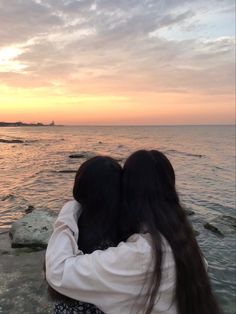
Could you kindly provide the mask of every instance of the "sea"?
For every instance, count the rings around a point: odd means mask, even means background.
[[[194,228],[198,233],[197,240],[209,264],[208,269],[214,291],[225,314],[231,314],[236,313],[236,232],[235,220],[236,216],[235,204],[235,126],[219,126],[79,126],[29,127],[0,127],[0,233],[9,229],[13,221],[25,215],[25,210],[31,205],[38,209],[49,209],[58,212],[66,201],[72,199],[72,190],[75,173],[78,168],[85,158],[77,159],[68,158],[70,154],[82,153],[85,157],[93,154],[98,155],[109,155],[123,163],[130,154],[139,149],[157,149],[165,153],[170,160],[176,172],[177,188],[182,202],[186,209],[193,213],[189,218]],[[218,219],[217,228],[221,230],[220,222],[222,221],[223,236],[203,227],[208,223],[213,223]],[[22,143],[11,143],[12,140],[20,140]],[[2,139],[9,140],[9,143],[1,143]]]

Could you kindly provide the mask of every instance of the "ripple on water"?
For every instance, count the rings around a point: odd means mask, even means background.
[[[0,196],[0,229],[8,228],[13,221],[21,216],[29,205],[33,205],[37,208],[48,208],[58,211],[66,201],[72,197],[72,188],[74,180],[74,173],[57,173],[61,170],[77,170],[82,161],[69,159],[68,155],[83,151],[111,155],[117,158],[124,159],[133,151],[141,148],[152,149],[160,149],[166,152],[176,171],[177,186],[183,202],[187,209],[193,210],[195,214],[189,218],[200,233],[197,238],[200,246],[209,263],[209,271],[215,291],[224,309],[224,314],[233,314],[235,297],[235,262],[236,258],[234,234],[228,234],[222,239],[204,229],[203,223],[211,220],[220,214],[235,216],[234,157],[234,127],[202,127],[92,127],[36,128],[22,128],[0,129],[0,138],[14,138],[21,139],[30,145],[15,144],[4,144],[4,149],[0,150],[1,187]],[[1,202],[1,198],[10,194],[15,196]]]

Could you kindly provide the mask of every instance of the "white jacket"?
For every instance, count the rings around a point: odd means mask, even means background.
[[[94,304],[104,312],[108,314],[117,314],[144,313],[143,298],[147,289],[147,280],[145,285],[145,278],[150,279],[153,273],[152,253],[151,240],[149,234],[133,234],[126,242],[122,242],[116,247],[111,247],[103,251],[97,250],[90,254],[84,254],[78,249],[77,242],[79,233],[77,224],[78,218],[81,213],[81,209],[79,205],[76,201],[69,201],[62,209],[55,223],[54,231],[50,239],[46,253],[46,277],[50,286],[60,293],[77,300]],[[152,313],[173,314],[177,314],[176,304],[173,300],[174,298],[176,277],[175,270],[175,264],[171,248],[163,237],[163,254],[162,277],[161,284],[159,288],[155,306]]]

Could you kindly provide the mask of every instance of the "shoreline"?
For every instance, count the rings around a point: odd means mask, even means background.
[[[44,124],[39,122],[37,123],[32,123],[16,122],[0,122],[0,127],[27,127],[25,126],[30,127],[47,127],[62,126],[60,125],[55,125],[54,121],[53,121],[49,124]]]

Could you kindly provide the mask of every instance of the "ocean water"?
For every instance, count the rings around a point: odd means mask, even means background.
[[[78,127],[34,127],[0,128],[0,139],[21,139],[25,143],[0,143],[0,232],[8,230],[13,221],[24,215],[25,209],[32,204],[36,209],[47,208],[58,211],[67,200],[71,199],[74,173],[64,173],[59,171],[70,170],[77,170],[83,159],[69,159],[70,154],[82,152],[92,152],[96,154],[109,155],[122,161],[132,152],[141,148],[162,150],[167,155],[175,168],[177,180],[177,186],[182,202],[187,209],[192,210],[196,213],[189,217],[199,234],[197,238],[200,246],[209,263],[209,272],[215,292],[225,314],[231,314],[236,313],[236,259],[235,226],[229,226],[229,230],[224,237],[220,237],[203,227],[204,223],[210,222],[215,218],[224,215],[236,218],[235,205],[235,128],[231,126],[159,126],[101,127],[82,126]]]

